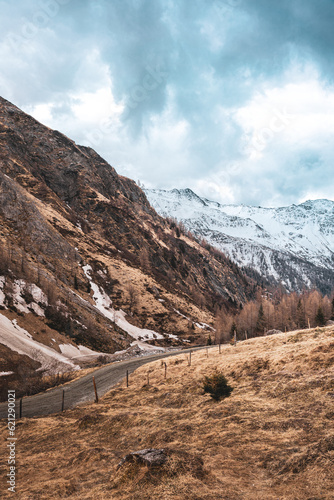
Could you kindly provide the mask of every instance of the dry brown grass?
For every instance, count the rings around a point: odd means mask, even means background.
[[[75,499],[158,499],[295,500],[325,500],[334,498],[334,424],[334,327],[248,340],[234,346],[223,346],[221,356],[216,348],[193,353],[190,368],[184,355],[168,359],[167,380],[160,361],[144,366],[130,376],[130,387],[120,386],[114,389],[97,404],[84,406],[60,415],[20,421],[17,426],[18,496],[21,500],[70,498]],[[164,466],[151,470],[135,463],[116,469],[121,458],[129,452],[148,447],[165,448],[169,457]],[[216,368],[221,369],[234,390],[229,398],[216,403],[202,389],[200,380]],[[6,499],[5,469],[2,465],[1,492]],[[2,445],[7,435],[6,425],[2,424]],[[150,386],[146,384],[150,371]]]

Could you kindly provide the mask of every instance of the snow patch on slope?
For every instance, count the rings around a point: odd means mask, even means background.
[[[53,349],[34,340],[31,335],[17,324],[16,320],[11,321],[0,313],[0,342],[12,350],[20,354],[26,355],[42,364],[41,368],[49,373],[61,372],[80,369],[80,367],[76,365],[64,356]]]
[[[0,306],[6,307],[4,301],[5,303],[5,295],[2,290],[3,290],[4,285],[5,281],[5,278],[2,276],[0,276]]]
[[[12,284],[12,294],[13,304],[20,312],[24,313],[28,313],[35,312],[39,316],[44,316],[44,309],[40,306],[47,306],[47,298],[43,291],[35,284],[29,284],[23,280],[15,280]],[[0,305],[5,307],[5,295],[3,291],[6,282],[5,277],[1,276],[0,279]],[[28,304],[24,298],[24,292],[27,291],[30,293],[33,300]]]
[[[59,348],[60,348],[62,354],[67,357],[72,359],[75,358],[81,358],[87,356],[99,356],[103,353],[92,350],[84,346],[80,345],[76,346],[69,344],[59,344]]]
[[[93,299],[94,299],[96,308],[107,318],[113,322],[123,330],[126,331],[129,335],[138,340],[163,339],[164,337],[160,334],[152,330],[146,329],[142,329],[131,324],[125,319],[126,313],[122,310],[115,310],[112,306],[112,302],[103,289],[102,289],[92,281],[91,273],[92,269],[90,265],[83,266],[83,270],[90,283],[93,293]]]

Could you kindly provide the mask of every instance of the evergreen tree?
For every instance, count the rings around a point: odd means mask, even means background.
[[[324,326],[325,322],[325,319],[323,310],[321,306],[319,306],[317,313],[315,317],[315,321],[317,326]]]
[[[305,316],[305,312],[301,299],[299,299],[297,307],[297,314],[296,312],[297,318],[297,324],[298,328],[305,328],[306,326]]]
[[[237,326],[235,321],[234,320],[231,326],[230,333],[231,338],[233,338],[235,333],[237,333]]]
[[[234,388],[228,385],[227,381],[223,374],[217,371],[210,376],[205,376],[203,380],[203,386],[204,392],[209,393],[212,398],[216,401],[229,397]]]
[[[257,322],[256,325],[255,330],[257,334],[263,334],[265,329],[265,317],[263,308],[263,304],[261,303],[258,314]]]

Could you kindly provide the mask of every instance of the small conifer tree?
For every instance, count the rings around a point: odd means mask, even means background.
[[[315,321],[317,326],[324,326],[325,322],[325,319],[322,307],[320,305],[317,312],[317,313],[315,317]]]
[[[256,333],[261,333],[263,334],[265,327],[265,317],[263,308],[263,304],[261,303],[258,314],[257,322],[255,327]]]
[[[305,312],[301,299],[299,299],[297,307],[297,315],[296,313],[297,319],[297,326],[300,328],[304,328],[306,327]]]
[[[231,338],[234,338],[234,334],[237,333],[237,325],[235,321],[233,321],[230,331],[230,334]]]
[[[216,371],[210,376],[205,376],[203,380],[203,386],[204,392],[209,393],[212,399],[216,401],[229,397],[234,388],[228,385],[227,380],[221,372]]]

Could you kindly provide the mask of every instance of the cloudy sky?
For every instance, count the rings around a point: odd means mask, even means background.
[[[143,183],[146,187],[171,188],[190,187],[199,194],[224,203],[242,203],[267,206],[286,205],[316,198],[334,199],[334,0],[174,0],[14,0],[0,0],[0,94],[50,127],[60,130],[80,144],[92,146],[119,172]]]

